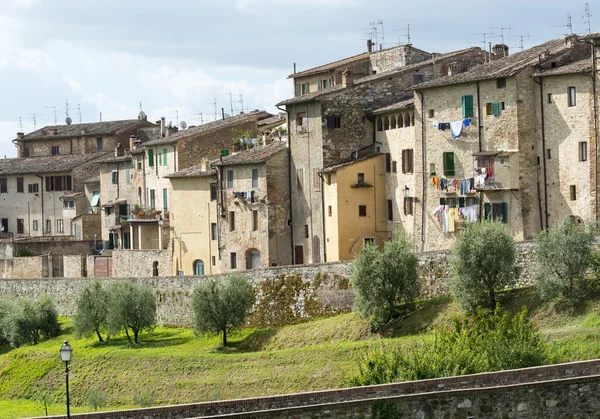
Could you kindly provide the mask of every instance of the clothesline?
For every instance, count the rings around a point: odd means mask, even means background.
[[[433,176],[432,179],[432,187],[437,189],[446,191],[448,193],[455,193],[458,191],[459,195],[464,195],[476,192],[475,189],[476,183],[475,178],[453,179],[449,179]]]
[[[440,223],[443,233],[451,233],[456,231],[457,224],[460,224],[464,222],[474,222],[478,221],[479,205],[473,205],[461,208],[457,208],[446,205],[440,205],[433,210],[433,214],[437,219],[438,223]]]
[[[462,137],[463,129],[471,125],[471,118],[467,118],[462,120],[450,122],[432,122],[433,127],[442,131],[449,130],[451,131],[452,139],[454,140],[458,140]]]

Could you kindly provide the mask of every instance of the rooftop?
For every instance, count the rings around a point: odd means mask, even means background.
[[[590,72],[592,71],[592,58],[585,58],[578,61],[573,62],[566,65],[548,69],[536,72],[533,76],[536,77],[554,76],[558,75],[575,74]]]
[[[452,85],[490,79],[509,77],[523,69],[529,67],[539,64],[542,56],[546,59],[557,56],[569,51],[572,48],[567,38],[561,38],[546,42],[523,51],[480,65],[460,74],[442,77],[413,86],[414,89],[422,89]]]
[[[372,112],[372,115],[376,115],[405,109],[414,107],[414,96],[388,106],[378,109]]]
[[[68,172],[81,165],[104,157],[108,153],[95,153],[93,154],[57,155],[36,157],[4,159],[0,160],[0,175],[32,174],[53,173],[59,173]]]
[[[368,59],[370,54],[368,52],[364,52],[354,56],[349,57],[326,64],[292,74],[288,75],[288,79],[291,78],[307,76],[316,74],[328,71],[364,60]]]
[[[287,99],[277,104],[277,106],[296,104],[316,100],[322,96],[329,94],[329,93],[337,91],[345,88],[346,86],[340,84],[335,86],[318,91]]]
[[[204,165],[200,164],[195,166],[189,167],[180,171],[164,176],[164,177],[169,178],[187,178],[204,177],[208,177],[212,176],[215,172],[210,168],[210,164],[207,165],[206,169],[202,166]]]
[[[65,125],[46,126],[40,129],[27,134],[22,138],[25,140],[39,140],[59,138],[67,138],[87,136],[93,136],[114,135],[127,130],[138,128],[142,126],[154,125],[145,120],[139,119],[133,119],[131,120],[121,120],[89,123]]]
[[[186,130],[179,131],[164,138],[154,139],[143,144],[143,146],[150,146],[168,144],[173,144],[182,139],[195,135],[219,129],[251,119],[257,119],[260,121],[264,119],[271,118],[273,115],[265,111],[255,110],[248,113],[240,114],[224,119],[218,120],[190,128]]]
[[[264,162],[274,155],[287,148],[287,142],[283,141],[274,141],[266,146],[260,146],[224,157],[224,158],[216,163],[217,166],[230,166],[235,165],[256,164]]]
[[[369,155],[356,159],[354,159],[339,163],[323,168],[322,173],[330,173],[338,171],[338,170],[351,165],[361,162],[365,161],[378,156],[383,155],[382,153],[376,153],[378,154],[373,154]]]
[[[265,127],[271,126],[275,126],[286,123],[287,121],[287,117],[286,113],[280,113],[271,117],[260,120],[258,123],[259,128],[263,129]]]

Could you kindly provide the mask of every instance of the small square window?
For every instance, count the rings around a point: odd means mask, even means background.
[[[233,269],[237,269],[237,257],[236,253],[230,253],[230,268]]]
[[[256,231],[259,229],[258,224],[259,223],[258,216],[258,212],[257,210],[253,210],[252,213],[252,231]]]
[[[570,185],[570,199],[571,201],[575,201],[576,199],[576,185]]]
[[[37,220],[33,220],[32,224],[32,228],[34,231],[38,231],[38,222]]]
[[[212,265],[215,266],[216,264],[216,257],[214,256],[212,256]]]
[[[584,162],[582,161],[587,161],[587,142],[579,142],[579,161]]]
[[[551,149],[547,149],[546,151],[546,155],[547,159],[551,159]]]
[[[309,238],[310,237],[309,232],[309,227],[308,225],[304,225],[305,237],[305,238]]]
[[[435,116],[435,112],[434,109],[429,109],[428,112],[428,116],[429,118],[433,118]]]
[[[364,173],[358,173],[358,177],[357,181],[358,185],[364,185],[365,182]]]
[[[506,86],[506,78],[498,78],[497,81],[497,87],[498,89],[507,87]]]
[[[569,107],[573,107],[576,106],[576,88],[574,87],[568,87],[568,105]]]
[[[230,211],[229,214],[229,227],[230,231],[235,231],[235,213],[234,211]]]
[[[501,110],[505,110],[505,102],[500,102],[500,108]]]
[[[366,217],[367,215],[367,209],[366,205],[359,205],[359,217]]]
[[[364,238],[363,243],[364,246],[369,245],[375,245],[375,238]]]
[[[328,216],[331,217],[332,215],[332,207],[330,204],[328,207]]]
[[[547,102],[548,104],[552,104],[553,102],[553,95],[552,93],[548,93],[547,96]]]

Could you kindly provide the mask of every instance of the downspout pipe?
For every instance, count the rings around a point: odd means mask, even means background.
[[[589,42],[585,40],[583,41],[591,45],[592,53],[592,72],[591,79],[592,77],[593,99],[594,123],[595,153],[595,185],[596,191],[595,195],[596,215],[596,221],[598,221],[600,217],[600,198],[598,194],[598,186],[599,170],[600,168],[598,158],[598,107],[597,102],[596,81],[596,77],[598,70],[596,67],[596,49],[593,41]]]
[[[289,174],[288,179],[288,184],[290,196],[289,204],[290,208],[289,218],[290,220],[290,228],[291,250],[292,264],[296,263],[295,259],[294,244],[293,206],[293,199],[291,198],[292,188],[292,168],[291,145],[291,139],[290,116],[290,111],[282,108],[278,105],[276,105],[277,109],[287,114],[287,122],[288,144],[288,170]]]
[[[549,226],[548,204],[547,181],[547,168],[545,126],[544,98],[543,95],[543,77],[539,77],[533,80],[539,85],[540,89],[540,106],[542,147],[543,174],[544,184],[544,219],[546,230]]]
[[[42,176],[36,175],[37,177],[41,179],[41,183],[40,187],[41,193],[41,201],[42,205],[41,205],[42,225],[41,224],[42,231],[42,236],[45,236],[45,228],[44,207],[44,179]]]
[[[18,139],[16,139],[12,140],[12,141],[15,146],[15,147],[19,148],[19,152],[18,155],[19,157],[23,157],[22,154],[21,150],[21,146],[18,142]]]
[[[483,135],[482,134],[483,129],[481,112],[480,93],[480,84],[478,80],[476,83],[477,109],[478,131],[478,150],[479,152],[483,151],[482,140]],[[483,192],[480,192],[479,195],[479,203],[480,201],[478,218],[481,219],[483,218]]]
[[[424,106],[424,94],[421,92],[416,90],[415,91],[421,98],[421,126],[422,170],[422,179],[423,185],[422,189],[421,206],[422,207],[421,212],[421,230],[421,251],[424,251],[425,247],[425,238],[426,216],[426,200],[425,202],[426,194],[427,181],[426,172],[426,158],[425,154],[426,150],[425,139]]]

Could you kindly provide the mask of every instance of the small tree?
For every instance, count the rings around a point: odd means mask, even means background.
[[[149,287],[139,285],[130,281],[119,281],[112,285],[108,291],[108,309],[107,322],[109,330],[114,333],[118,333],[123,328],[130,343],[131,342],[130,330],[133,334],[134,342],[138,344],[138,339],[139,333],[145,330],[152,330],[156,322],[156,303],[154,295],[152,291]]]
[[[545,232],[541,232],[535,239],[535,258],[539,265],[536,276],[536,280],[540,296],[547,301],[560,295],[575,303],[581,281],[593,264],[592,256],[594,252],[595,233],[591,228],[576,225],[573,221],[567,220],[564,224],[556,226]]]
[[[99,342],[103,342],[101,332],[106,329],[106,325],[108,310],[108,293],[103,287],[100,281],[96,279],[86,285],[79,295],[76,305],[77,305],[74,321],[75,328],[78,336],[84,336],[89,337],[95,333],[98,338]]]
[[[232,331],[242,326],[254,302],[254,295],[252,285],[246,276],[238,274],[231,274],[222,280],[210,279],[202,281],[196,286],[192,298],[192,306],[194,313],[194,327],[198,333],[222,333],[223,346],[227,346],[227,334]]]
[[[8,309],[2,321],[2,328],[5,337],[13,347],[18,347],[25,343],[36,345],[43,338],[52,338],[57,336],[60,331],[60,326],[58,322],[56,309],[53,303],[48,296],[44,294],[38,300],[20,299],[15,303],[9,304]]]
[[[469,224],[460,232],[452,250],[453,256],[451,263],[453,274],[451,289],[459,305],[466,310],[478,305],[486,305],[492,309],[496,304],[496,291],[514,285],[515,281],[515,244],[502,222],[494,220],[485,220],[480,222]]]
[[[418,259],[413,250],[413,243],[407,233],[399,232],[396,238],[385,243],[383,248],[380,252],[374,244],[367,244],[360,255],[356,258],[351,278],[351,282],[355,290],[355,305],[358,313],[362,318],[370,317],[374,326],[391,321],[397,313],[396,306],[402,302],[411,302],[418,297],[420,290],[417,271]]]
[[[89,407],[93,408],[96,413],[100,409],[104,408],[107,404],[107,400],[108,398],[107,394],[103,391],[97,388],[93,388],[88,391],[87,397],[87,403]]]

